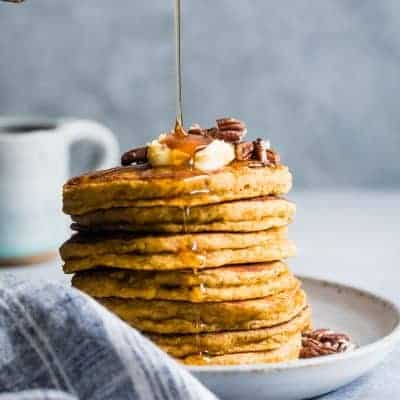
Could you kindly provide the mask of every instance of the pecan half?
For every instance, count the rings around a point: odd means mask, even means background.
[[[249,160],[252,158],[254,149],[254,144],[251,142],[240,142],[235,144],[235,159],[240,161],[243,160]]]
[[[213,136],[213,138],[225,141],[225,142],[234,143],[240,141],[244,136],[245,135],[238,131],[222,131],[218,130]]]
[[[244,131],[246,130],[246,126],[244,122],[236,119],[234,118],[221,118],[216,120],[219,130],[225,130],[240,131]]]
[[[189,128],[188,133],[191,134],[201,135],[205,135],[207,134],[207,130],[202,128],[201,127],[199,124],[194,124]]]
[[[222,140],[229,142],[237,142],[241,140],[246,134],[247,130],[246,126],[244,122],[233,118],[222,118],[216,120],[218,128],[213,137],[217,139]]]
[[[304,332],[302,335],[302,348],[300,354],[300,358],[308,358],[327,355],[334,354],[350,350],[355,347],[349,336],[345,334],[333,332],[332,330],[326,329],[320,329],[310,332]]]
[[[268,164],[267,151],[267,147],[268,147],[266,142],[260,138],[257,139],[257,140],[253,142],[254,148],[253,158],[258,161],[259,161],[264,164]]]
[[[269,162],[270,163],[276,165],[280,164],[280,155],[275,151],[271,149],[267,149],[266,152],[267,158]]]
[[[147,162],[147,147],[140,147],[142,148],[138,148],[130,150],[123,154],[121,158],[121,165],[123,166],[127,166],[132,164],[135,163],[139,164]]]
[[[212,127],[207,129],[206,128],[205,133],[206,135],[213,138],[216,138],[218,132],[218,128],[216,127]]]

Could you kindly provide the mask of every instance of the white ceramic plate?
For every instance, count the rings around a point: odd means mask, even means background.
[[[350,287],[320,280],[300,277],[313,309],[313,323],[316,328],[323,327],[350,334],[353,340],[359,346],[356,350],[340,354],[285,363],[235,366],[190,367],[190,371],[212,391],[222,399],[233,400],[237,399],[290,400],[309,398],[326,393],[349,383],[373,368],[385,358],[400,337],[400,308],[392,303],[373,294]]]

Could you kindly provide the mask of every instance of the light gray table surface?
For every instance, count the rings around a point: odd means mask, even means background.
[[[400,191],[392,192],[384,192],[348,191],[350,190],[315,192],[311,190],[291,193],[289,198],[297,203],[297,216],[289,231],[291,237],[298,245],[298,256],[289,262],[295,273],[333,280],[370,290],[400,303],[399,283],[400,279],[400,269],[398,263],[400,252],[399,230],[400,226]],[[391,397],[400,399],[400,354],[398,350],[382,367],[371,376],[364,378],[347,388],[327,397],[334,399],[370,399]],[[56,259],[50,262],[35,266],[5,267],[0,268],[0,281],[9,273],[20,279],[35,281],[40,279],[62,281],[68,284],[69,278],[62,274],[60,260]]]

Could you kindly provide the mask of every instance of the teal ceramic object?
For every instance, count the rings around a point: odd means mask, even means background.
[[[37,256],[44,253],[56,251],[68,233],[68,220],[62,213],[62,185],[69,176],[69,163],[71,144],[84,140],[89,142],[100,150],[101,158],[92,169],[106,168],[116,164],[119,156],[119,149],[117,141],[111,131],[96,122],[81,120],[62,120],[33,117],[0,117],[0,261],[17,261],[21,258]]]

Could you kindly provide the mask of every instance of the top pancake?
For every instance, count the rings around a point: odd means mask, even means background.
[[[90,173],[70,179],[64,186],[63,192],[64,212],[73,215],[80,215],[96,210],[116,207],[189,206],[217,203],[225,201],[271,195],[280,195],[285,194],[290,190],[292,182],[291,174],[286,166],[258,166],[253,168],[254,162],[242,161],[235,161],[222,169],[206,173],[196,170],[171,168],[167,167],[151,168],[147,166],[118,167],[113,169]]]

